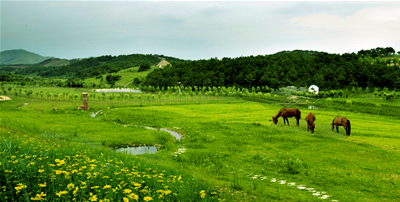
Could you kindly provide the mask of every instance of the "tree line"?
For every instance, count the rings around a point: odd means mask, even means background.
[[[287,86],[305,87],[314,84],[323,89],[338,89],[350,87],[367,87],[371,88],[378,87],[400,88],[400,74],[399,61],[390,59],[381,59],[354,53],[336,54],[331,54],[323,52],[310,52],[313,54],[308,56],[288,51],[284,54],[270,55],[264,55],[233,58],[221,58],[223,59],[212,58],[208,60],[200,60],[183,63],[174,63],[162,69],[156,69],[147,76],[144,81],[144,85],[159,86],[164,87],[173,86],[180,82],[185,86],[220,86],[231,87],[231,86],[248,88],[260,86],[268,86],[274,89]]]
[[[181,62],[186,61],[177,58],[162,56],[164,55],[142,54],[132,54],[130,55],[122,55],[116,56],[106,55],[98,57],[94,57],[81,60],[65,66],[61,66],[45,67],[40,65],[36,65],[16,71],[15,74],[28,75],[35,75],[43,77],[55,77],[64,78],[75,77],[81,79],[89,78],[98,76],[104,74],[117,72],[123,69],[140,66],[142,64],[148,64],[155,65],[160,62],[164,58],[168,58],[168,60],[177,62]]]

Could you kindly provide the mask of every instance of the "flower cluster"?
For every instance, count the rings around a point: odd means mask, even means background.
[[[176,174],[175,171],[158,170],[158,165],[153,164],[142,158],[125,154],[111,152],[106,149],[85,146],[73,143],[60,143],[48,140],[38,140],[25,135],[18,135],[10,133],[0,135],[0,155],[4,158],[0,159],[0,174],[5,176],[0,179],[1,188],[0,195],[6,195],[18,201],[28,198],[33,201],[51,201],[55,200],[68,201],[108,201],[112,200],[123,201],[177,201],[183,198],[193,198],[196,202],[204,199],[211,201],[219,199],[217,194],[207,194],[205,187],[197,183],[194,178],[183,174]],[[196,195],[194,192],[201,193]],[[7,182],[3,181],[8,178]]]

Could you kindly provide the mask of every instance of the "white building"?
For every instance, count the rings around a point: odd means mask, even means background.
[[[309,88],[309,92],[315,92],[317,95],[319,91],[319,87],[315,85],[311,85]]]

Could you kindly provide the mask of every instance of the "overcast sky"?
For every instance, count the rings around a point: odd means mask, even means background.
[[[135,1],[1,1],[1,50],[22,49],[42,55],[68,59],[107,55],[125,55],[137,53],[146,54],[160,54],[191,60],[229,57],[233,58],[242,56],[271,54],[284,50],[293,50],[297,49],[323,51],[330,53],[349,53],[379,47],[393,47],[396,51],[400,51],[400,1],[388,2],[332,1],[328,2],[320,1],[253,1]]]

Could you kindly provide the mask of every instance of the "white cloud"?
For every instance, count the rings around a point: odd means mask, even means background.
[[[340,1],[330,2],[285,2],[255,1],[251,2],[241,1],[235,2],[215,1],[178,2],[140,1],[119,1],[115,2],[91,1],[52,1],[16,2],[2,1],[2,28],[1,32],[2,50],[21,48],[36,52],[40,50],[42,55],[70,58],[104,55],[113,55],[139,53],[158,53],[186,59],[196,59],[216,57],[237,57],[245,55],[271,54],[282,50],[305,49],[339,53],[350,52],[384,46],[390,46],[400,50],[398,37],[400,30],[400,2],[344,2]]]
[[[384,46],[395,46],[399,47],[400,44],[398,39],[400,32],[400,3],[393,6],[386,6],[367,8],[360,10],[349,16],[342,16],[324,13],[323,12],[304,16],[294,17],[291,21],[292,25],[300,32],[298,33],[306,36],[308,35],[309,40],[316,44],[323,50],[331,50],[335,49],[341,52],[356,52],[362,49],[367,49]]]

